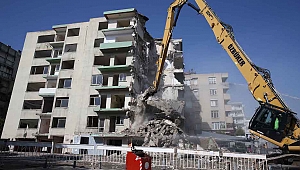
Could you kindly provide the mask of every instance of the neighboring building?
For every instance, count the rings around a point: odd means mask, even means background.
[[[250,138],[251,132],[250,134],[249,127],[250,119],[249,118],[245,118],[245,123],[243,128],[245,131],[245,136],[246,138]]]
[[[21,53],[21,51],[12,49],[11,47],[0,42],[0,118],[5,118],[9,104],[10,99],[13,88],[14,82],[16,75],[20,59]],[[2,127],[0,127],[0,129],[2,129]],[[0,135],[1,133],[1,131],[0,130]]]
[[[10,105],[2,136],[2,138],[18,140],[52,141],[61,143],[104,144],[120,146],[129,144],[126,130],[132,123],[126,114],[131,104],[135,102],[137,95],[143,92],[153,82],[156,71],[157,51],[159,40],[153,39],[145,29],[145,22],[149,19],[138,13],[135,8],[103,12],[105,17],[93,18],[86,22],[52,26],[53,30],[27,33],[19,69],[11,101],[15,105]],[[178,56],[171,58],[177,52],[170,52],[168,68],[164,72],[164,79],[171,80],[170,87],[161,87],[161,94],[167,94],[168,89],[172,89],[172,85],[179,85],[167,76],[178,75],[171,70],[183,73],[183,68],[174,70],[174,66],[179,64],[173,60],[183,61]],[[181,47],[182,40],[172,40],[170,49],[176,50],[179,43],[179,51]],[[182,76],[180,81],[184,82]]]
[[[192,74],[185,74],[185,83],[189,88],[185,88],[186,109],[191,110],[185,114],[189,114],[189,120],[194,126],[195,132],[193,133],[201,133],[201,130],[206,131],[211,131],[223,133],[233,133],[233,122],[232,118],[228,116],[231,111],[231,107],[229,103],[230,99],[230,95],[227,92],[229,88],[229,85],[226,81],[228,77],[227,73],[198,74]],[[191,95],[187,95],[189,89]],[[198,121],[201,120],[201,122]]]
[[[130,126],[129,119],[125,116],[134,95],[141,92],[150,84],[146,81],[152,82],[151,77],[155,78],[154,73],[150,71],[156,68],[155,64],[157,57],[154,39],[149,35],[144,26],[148,18],[138,13],[135,8],[103,12],[105,17],[93,18],[88,22],[52,26],[53,30],[27,33],[19,69],[16,79],[16,85],[13,91],[11,102],[3,131],[2,138],[8,138],[12,140],[26,140],[49,141],[68,143],[93,143],[91,140],[106,144],[117,145],[127,144],[122,131]],[[94,134],[95,138],[90,139],[90,134]]]
[[[230,115],[233,119],[233,121],[235,129],[242,128],[245,132],[245,122],[244,105],[240,102],[230,102],[231,108],[232,111],[230,112],[229,117]]]

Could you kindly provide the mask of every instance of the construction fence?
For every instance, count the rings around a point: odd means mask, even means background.
[[[128,147],[123,147],[100,145],[68,144],[44,142],[29,142],[13,141],[1,142],[0,140],[0,165],[5,166],[5,164],[12,162],[22,162],[26,161],[28,162],[38,164],[39,167],[48,167],[62,165],[77,166],[81,166],[98,169],[103,169],[104,166],[108,166],[112,169],[125,169],[126,159],[126,153],[132,149]],[[152,157],[152,169],[179,169],[177,170],[186,169],[213,169],[236,170],[263,170],[268,169],[266,155],[244,154],[215,152],[211,151],[206,151],[186,150],[166,148],[140,147],[136,147],[136,149],[142,150]]]

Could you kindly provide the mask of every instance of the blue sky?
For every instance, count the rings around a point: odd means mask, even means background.
[[[300,15],[300,1],[294,0],[277,1],[269,0],[260,1],[258,0],[244,1],[236,0],[229,1],[213,0],[206,0],[223,22],[230,24],[233,27],[236,39],[254,63],[259,66],[269,69],[274,83],[277,90],[281,93],[296,97],[298,98],[287,97],[283,96],[289,106],[296,112],[300,112],[300,79],[300,67],[300,50],[299,46],[300,30],[300,21],[298,18]],[[103,11],[134,7],[141,13],[145,15],[150,19],[147,23],[147,29],[153,37],[158,38],[162,37],[168,7],[172,0],[153,0],[149,1],[141,0],[91,0],[81,1],[77,0],[69,1],[53,1],[35,0],[25,1],[21,0],[7,1],[1,0],[0,13],[0,41],[10,45],[14,48],[22,50],[26,32],[45,30],[51,29],[53,25],[87,21],[91,18],[103,16]],[[237,85],[233,86],[235,84],[246,84],[244,79],[227,54],[216,41],[214,35],[203,17],[187,6],[185,6],[182,11],[176,28],[173,34],[174,38],[183,38],[184,58],[186,70],[193,69],[198,73],[229,72],[229,77],[228,81],[232,84],[231,95],[232,101],[241,101],[245,104],[247,116],[251,116],[254,109],[257,105],[255,101],[248,91],[246,85]]]

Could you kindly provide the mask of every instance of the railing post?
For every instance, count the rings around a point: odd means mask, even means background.
[[[51,154],[55,153],[54,152],[55,144],[53,140],[51,143]]]

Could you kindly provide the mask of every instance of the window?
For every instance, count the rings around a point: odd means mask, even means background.
[[[219,117],[218,112],[218,110],[212,110],[211,113],[211,118],[218,118]]]
[[[124,125],[124,117],[120,116],[116,116],[116,125]]]
[[[92,75],[92,80],[91,84],[94,85],[101,85],[103,81],[103,77],[100,73],[99,75]]]
[[[106,56],[95,56],[94,59],[94,65],[109,66],[110,64],[110,57]]]
[[[62,64],[61,69],[74,69],[74,64],[75,60],[70,60],[68,61],[63,61]]]
[[[211,107],[217,107],[218,105],[218,101],[216,100],[210,100]]]
[[[42,100],[24,100],[23,105],[23,109],[41,109],[42,107]]]
[[[32,75],[41,74],[47,74],[48,72],[48,66],[33,66],[32,65],[31,70],[30,74]]]
[[[208,78],[209,84],[216,84],[216,77],[210,77]]]
[[[100,118],[99,121],[99,132],[103,132],[104,130],[104,125],[105,119],[104,118]]]
[[[210,89],[210,94],[211,96],[216,95],[217,95],[217,89]]]
[[[45,83],[41,83],[43,82],[39,83],[28,83],[27,86],[26,92],[27,90],[27,92],[32,91],[39,91],[40,88],[44,88],[45,87]]]
[[[87,119],[87,127],[98,127],[98,116],[88,116]]]
[[[125,73],[121,73],[120,75],[119,73],[119,81],[126,81],[126,74]]]
[[[59,82],[58,88],[71,88],[72,79],[71,78],[69,79],[60,79]]]
[[[57,49],[53,50],[53,57],[51,58],[55,58],[63,56],[62,55],[62,49]]]
[[[48,74],[48,68],[50,67],[46,66],[45,65],[43,72],[43,74]]]
[[[99,39],[95,39],[94,43],[94,47],[100,47],[100,44],[104,42],[104,38],[97,38]]]
[[[57,118],[53,117],[52,124],[52,128],[64,128],[65,127],[66,119],[65,117],[55,117]]]
[[[56,100],[55,107],[68,107],[69,98],[67,97],[63,98],[57,98]]]
[[[38,42],[36,43],[44,43],[49,42],[53,42],[54,40],[55,35],[42,35],[38,37]]]
[[[93,106],[100,105],[101,101],[99,95],[91,95],[90,98],[90,106]]]
[[[52,51],[53,50],[38,50],[40,51],[35,51],[34,58],[42,58],[51,57]]]
[[[108,22],[99,22],[98,30],[107,29],[108,27]]]
[[[220,122],[212,122],[212,129],[214,130],[218,130],[222,127],[220,127]]]
[[[77,44],[67,44],[66,43],[64,52],[76,52],[77,48]]]
[[[19,128],[37,128],[38,126],[39,119],[20,119],[19,126]]]
[[[78,36],[79,36],[80,28],[74,28],[72,29],[68,29],[68,32],[67,37]]]

